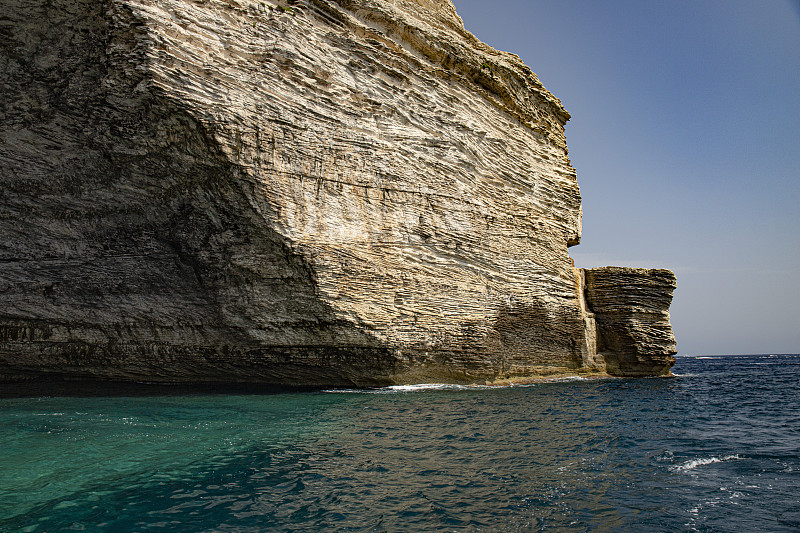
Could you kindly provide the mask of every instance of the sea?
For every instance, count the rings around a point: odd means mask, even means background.
[[[90,387],[69,391],[43,388],[25,391],[0,387],[0,525],[2,532],[108,531],[113,532],[281,532],[618,531],[675,532],[800,531],[800,355],[767,354],[746,356],[679,356],[672,378],[620,379],[566,379],[509,387],[470,387],[435,384],[374,389],[280,392],[266,390]]]

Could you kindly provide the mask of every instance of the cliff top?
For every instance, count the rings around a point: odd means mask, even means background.
[[[537,76],[517,55],[495,49],[480,40],[464,28],[462,20],[449,0],[336,0],[337,4],[351,12],[360,22],[395,40],[413,46],[413,51],[420,54],[433,63],[458,75],[470,78],[496,97],[510,111],[526,123],[530,123],[531,94],[546,105],[559,119],[562,126],[569,120],[570,116],[559,99],[546,89]],[[325,0],[311,0],[312,4],[321,7]]]

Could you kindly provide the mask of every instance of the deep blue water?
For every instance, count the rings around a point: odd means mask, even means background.
[[[0,399],[0,531],[185,531],[190,532],[343,531],[800,531],[800,355],[678,358],[676,378],[573,380],[504,388],[408,388],[280,394],[200,394],[106,397],[34,397]]]

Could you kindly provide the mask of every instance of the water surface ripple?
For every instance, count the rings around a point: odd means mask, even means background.
[[[181,531],[202,532],[323,531],[795,531],[800,529],[800,355],[735,357],[679,358],[674,379],[566,381],[507,388],[409,388],[281,394],[195,394],[162,396],[6,398],[0,401],[0,531]]]

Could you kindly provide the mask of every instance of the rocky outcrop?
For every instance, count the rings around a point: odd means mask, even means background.
[[[675,274],[669,270],[613,267],[584,269],[586,302],[595,319],[597,335],[596,342],[598,355],[603,356],[608,373],[623,376],[641,376],[666,374],[675,362],[676,344],[670,323],[669,309],[676,284]]]
[[[573,268],[567,248],[580,242],[580,193],[563,136],[568,113],[516,56],[494,50],[467,33],[448,0],[202,0],[6,0],[0,7],[0,340],[0,377],[13,380],[43,375],[153,381],[244,381],[312,385],[371,385],[426,380],[469,381],[559,372],[604,371],[603,357],[596,356],[592,316],[584,303],[580,272]]]

